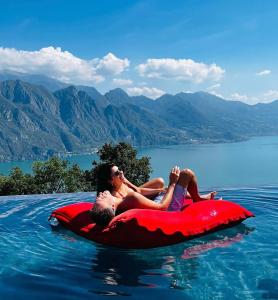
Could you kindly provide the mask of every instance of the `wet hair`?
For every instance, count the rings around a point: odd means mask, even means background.
[[[107,190],[112,193],[113,189],[111,182],[112,177],[111,176],[111,170],[115,165],[111,163],[104,163],[97,166],[96,175],[97,190],[97,194],[98,196],[100,192],[105,192],[103,191]]]
[[[108,225],[110,221],[114,218],[115,214],[114,210],[113,210],[110,208],[101,208],[96,204],[95,203],[93,207],[89,212],[90,216],[93,222],[94,222],[99,225],[104,226]]]

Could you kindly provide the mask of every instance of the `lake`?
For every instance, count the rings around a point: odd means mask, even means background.
[[[201,188],[206,189],[211,189],[227,187],[246,187],[278,183],[278,177],[277,173],[278,165],[278,137],[257,137],[243,142],[235,143],[213,144],[179,145],[161,147],[145,148],[138,148],[138,156],[150,156],[153,170],[152,177],[162,176],[167,181],[169,170],[176,164],[183,168],[184,167],[193,169],[198,177]],[[90,169],[92,161],[97,158],[97,155],[78,155],[66,158],[72,163],[76,163],[83,169]],[[0,173],[7,175],[12,167],[18,166],[26,172],[30,172],[32,161],[24,161],[22,162],[14,162],[0,163]]]

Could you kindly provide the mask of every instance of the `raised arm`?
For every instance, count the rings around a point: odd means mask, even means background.
[[[145,196],[149,196],[157,194],[161,192],[163,192],[167,190],[168,189],[162,188],[145,188],[139,187],[138,189],[138,193],[139,193]]]

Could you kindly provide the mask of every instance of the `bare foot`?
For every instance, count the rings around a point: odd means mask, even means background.
[[[204,200],[214,200],[217,193],[218,192],[214,191],[207,194],[203,195],[201,195],[201,199]]]

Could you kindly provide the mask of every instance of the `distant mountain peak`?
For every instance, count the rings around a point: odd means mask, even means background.
[[[120,88],[116,88],[116,89],[111,90],[104,95],[108,100],[111,104],[116,105],[121,105],[125,103],[130,103],[132,102],[132,98],[130,97],[129,96],[125,91]]]
[[[71,85],[67,87],[66,87],[55,92],[55,93],[59,92],[60,93],[66,93],[71,94],[75,96],[77,96],[78,92],[78,90],[75,86]]]
[[[2,70],[4,71],[0,71],[0,81],[13,80],[19,80],[33,84],[40,85],[53,92],[54,91],[62,88],[68,86],[68,84],[62,82],[42,74],[31,74],[12,71]]]
[[[104,95],[113,94],[115,94],[120,96],[129,97],[129,96],[123,89],[119,88],[114,88],[116,89],[111,90]]]
[[[170,100],[168,99],[174,98],[177,96],[175,95],[167,94],[163,94],[163,95],[156,99],[154,100],[157,101],[163,101],[165,99]]]

